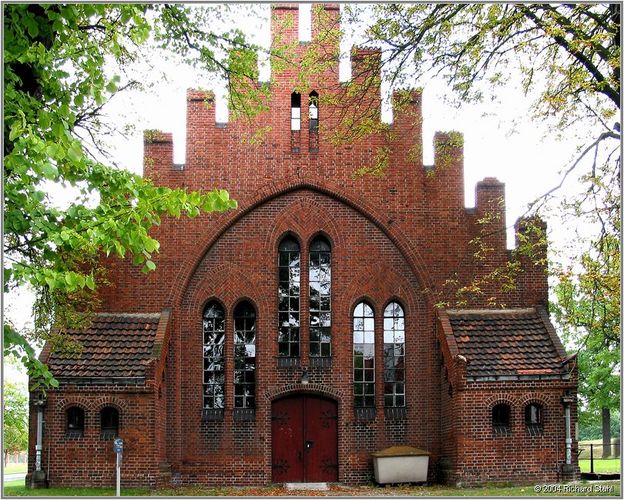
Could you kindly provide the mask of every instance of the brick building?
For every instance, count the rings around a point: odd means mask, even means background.
[[[32,415],[28,484],[45,479],[51,485],[113,485],[115,458],[110,440],[117,435],[124,439],[123,485],[214,484],[261,484],[291,481],[367,482],[372,476],[371,452],[393,445],[410,445],[430,452],[429,480],[468,484],[495,481],[551,482],[575,478],[576,365],[566,354],[547,316],[547,281],[544,267],[505,248],[504,185],[491,177],[477,183],[475,208],[464,208],[462,145],[456,134],[435,134],[435,165],[423,165],[420,93],[412,91],[410,105],[393,116],[392,132],[334,147],[326,136],[336,125],[336,116],[322,98],[330,85],[339,88],[336,65],[321,72],[306,93],[293,92],[296,70],[281,72],[271,90],[270,111],[259,116],[258,125],[271,127],[258,145],[240,140],[249,129],[241,123],[217,123],[210,92],[188,91],[186,164],[174,166],[171,134],[146,133],[144,175],[161,185],[193,189],[224,188],[239,202],[236,210],[191,218],[167,219],[153,232],[161,244],[156,270],[147,276],[126,260],[106,260],[111,286],[102,292],[102,311],[87,330],[71,332],[84,349],[77,358],[43,350],[42,358],[61,383]],[[503,291],[488,282],[460,308],[440,308],[439,303],[449,280],[463,285],[513,260],[520,268],[515,287]],[[289,26],[282,35],[297,40],[297,12],[292,5],[273,6],[273,30]],[[389,146],[389,166],[384,176],[353,177],[356,168],[372,162],[376,149]],[[475,258],[472,240],[480,235],[490,248],[486,262]],[[36,454],[38,414],[45,423]],[[323,14],[336,17],[339,8],[325,4]],[[354,66],[370,51],[358,50],[353,55]],[[379,107],[379,88],[367,95]],[[525,221],[517,221],[516,231],[523,236]],[[487,232],[480,233],[484,217],[490,221]]]

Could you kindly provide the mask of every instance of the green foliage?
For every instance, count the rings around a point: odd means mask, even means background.
[[[101,254],[129,258],[145,272],[154,271],[159,244],[150,234],[151,228],[160,223],[162,217],[197,217],[203,212],[223,211],[237,206],[224,190],[192,192],[155,186],[141,177],[96,161],[77,131],[86,130],[93,139],[98,134],[101,109],[120,88],[122,67],[134,60],[152,32],[164,43],[163,27],[172,29],[171,36],[183,37],[185,29],[195,29],[189,9],[183,6],[150,6],[134,4],[8,4],[4,6],[4,68],[5,84],[4,129],[4,292],[27,284],[35,291],[34,330],[28,336],[8,323],[4,324],[4,353],[17,356],[27,368],[34,387],[56,385],[46,367],[37,360],[32,345],[42,340],[51,341],[53,347],[67,346],[62,337],[66,329],[84,326],[97,305],[96,288],[105,283],[105,275],[98,265]],[[245,56],[225,71],[243,72],[245,65],[252,65],[251,47],[243,46]],[[61,208],[53,193],[77,193]],[[236,48],[244,43],[239,33],[226,42]],[[104,69],[113,60],[121,73],[109,75]],[[178,24],[181,31],[173,31],[176,19]],[[205,56],[199,63],[209,64]],[[214,40],[204,33],[205,40]]]
[[[5,454],[21,452],[27,450],[28,446],[28,397],[26,388],[13,382],[8,381],[4,381],[3,388],[3,446]]]
[[[575,274],[562,273],[555,288],[557,301],[553,306],[553,311],[558,322],[562,325],[564,338],[579,349],[578,355],[579,375],[579,392],[587,398],[589,409],[596,410],[606,407],[615,409],[619,407],[620,395],[620,254],[619,239],[617,235],[605,235],[599,247],[582,255],[580,260],[581,270]]]
[[[602,443],[602,427],[601,412],[581,408],[579,412],[579,434],[578,439],[579,441],[598,440]],[[620,412],[617,410],[612,410],[610,423],[611,429],[611,436],[613,439],[621,437],[621,423]]]

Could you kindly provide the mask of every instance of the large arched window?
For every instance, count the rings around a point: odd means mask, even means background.
[[[209,409],[224,409],[225,397],[224,391],[225,381],[224,363],[225,361],[224,353],[225,335],[225,316],[223,308],[218,302],[212,301],[205,307],[203,315],[203,332],[204,378],[203,389],[204,408]]]
[[[83,409],[77,406],[73,406],[66,409],[66,435],[69,437],[82,437],[84,433],[85,419],[85,414]]]
[[[100,425],[101,437],[104,439],[112,439],[117,437],[119,429],[119,412],[116,408],[112,407],[106,407],[101,409],[100,414]]]
[[[353,368],[354,390],[354,406],[362,408],[371,408],[375,406],[375,346],[374,323],[374,312],[371,306],[365,302],[361,302],[356,305],[353,314]]]
[[[396,302],[390,302],[385,309],[384,314],[384,401],[385,407],[401,407],[405,406],[405,320],[403,308]]]
[[[331,357],[331,248],[329,243],[324,237],[318,236],[310,244],[309,274],[310,350],[310,357]]]
[[[279,256],[278,323],[279,327],[278,338],[278,355],[284,357],[299,357],[300,312],[299,308],[300,290],[300,245],[292,236],[286,236],[279,245]]]
[[[242,301],[234,310],[234,408],[255,408],[255,379],[256,357],[256,315],[254,307],[248,301]]]

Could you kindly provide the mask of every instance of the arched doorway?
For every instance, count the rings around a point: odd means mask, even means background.
[[[290,482],[334,482],[338,480],[337,414],[337,403],[330,399],[310,394],[297,394],[274,401],[272,405],[272,480],[277,483]]]

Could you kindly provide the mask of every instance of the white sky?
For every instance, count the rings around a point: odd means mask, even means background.
[[[432,164],[432,142],[434,131],[458,130],[464,134],[466,206],[474,206],[474,189],[476,182],[486,177],[496,177],[506,185],[507,225],[511,226],[526,209],[526,204],[558,183],[560,171],[575,154],[578,138],[563,143],[555,140],[547,125],[530,119],[528,100],[514,86],[500,90],[498,102],[464,106],[459,111],[443,103],[446,85],[431,81],[424,89],[423,104],[423,125],[425,164]],[[132,122],[137,129],[128,140],[118,140],[112,145],[117,163],[137,173],[142,173],[142,130],[157,129],[174,134],[174,162],[184,163],[185,139],[186,89],[203,87],[215,89],[217,100],[217,121],[227,121],[224,92],[193,70],[160,59],[156,52],[151,58],[158,68],[165,68],[166,78],[161,79],[150,93],[139,94],[130,92],[115,97],[108,106],[108,115],[112,123]],[[28,324],[31,314],[29,310],[30,293],[23,291],[5,296],[4,312],[20,327]],[[240,28],[256,36],[256,43],[269,46],[268,4],[265,19],[248,20]],[[548,220],[553,238],[563,238],[566,232],[555,220]],[[5,375],[10,379],[19,376],[12,367],[4,365]],[[146,63],[137,63],[138,74],[146,71]],[[343,62],[341,68],[341,79],[350,72]],[[513,246],[513,231],[508,231],[508,246]],[[266,79],[267,66],[261,67],[261,80]],[[303,39],[309,29],[303,22],[302,27]],[[309,4],[303,8],[309,14]]]

